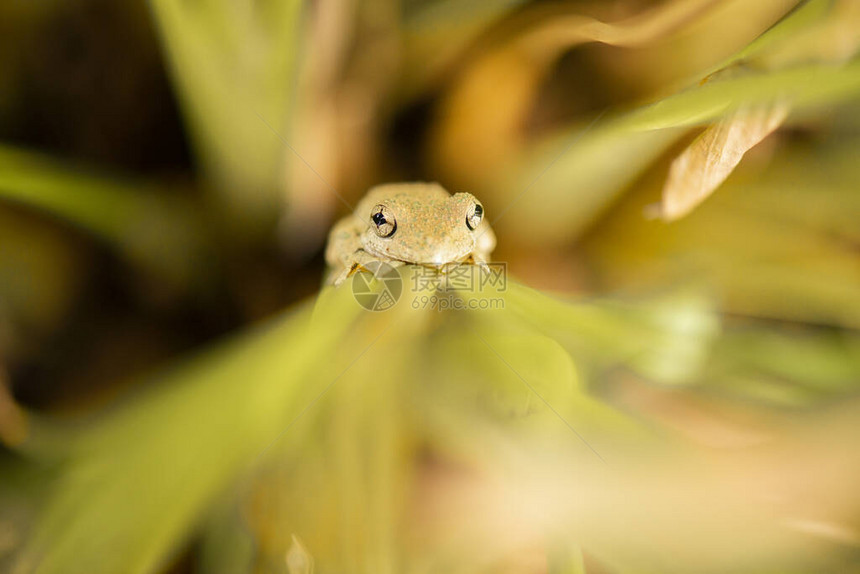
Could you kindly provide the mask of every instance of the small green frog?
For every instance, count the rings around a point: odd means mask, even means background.
[[[329,266],[327,283],[337,285],[372,261],[379,261],[395,267],[407,264],[431,266],[441,270],[448,264],[457,263],[486,264],[496,243],[496,238],[488,222],[484,220],[484,208],[473,195],[463,192],[452,195],[437,183],[399,183],[382,185],[372,188],[359,203],[354,212],[340,220],[331,230],[326,251],[326,261]]]

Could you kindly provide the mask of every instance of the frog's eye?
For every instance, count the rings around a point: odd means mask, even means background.
[[[466,223],[469,229],[474,230],[479,226],[483,218],[484,211],[482,206],[479,203],[475,203],[469,210],[466,215]]]
[[[388,208],[381,204],[374,207],[371,213],[370,221],[374,224],[377,235],[384,238],[393,235],[396,229],[396,220],[393,214]]]

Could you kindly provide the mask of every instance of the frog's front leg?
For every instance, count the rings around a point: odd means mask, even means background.
[[[368,253],[362,249],[358,249],[349,259],[349,263],[342,267],[333,270],[329,278],[329,282],[336,286],[341,284],[355,273],[362,271],[366,271],[373,273],[375,269],[367,267],[371,263],[384,263],[391,267],[399,267],[405,264],[401,261],[389,260],[384,261]]]

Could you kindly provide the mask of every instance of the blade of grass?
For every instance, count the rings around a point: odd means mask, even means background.
[[[124,181],[118,178],[94,175],[59,163],[45,156],[0,145],[0,200],[17,203],[64,220],[100,239],[134,264],[158,277],[166,285],[173,287],[186,287],[203,273],[207,248],[202,221],[189,204],[179,198],[166,195],[153,184]]]
[[[283,176],[281,170],[283,147],[257,115],[283,133],[289,120],[304,2],[297,0],[270,3],[238,2],[176,2],[172,0],[154,0],[151,5],[194,140],[205,176],[226,203],[226,212],[235,223],[252,225],[270,220],[281,200]]]
[[[344,369],[344,362],[353,359],[383,323],[371,316],[350,339],[345,337],[360,309],[346,289],[324,294],[313,314],[307,305],[225,346],[216,349],[159,378],[142,393],[79,430],[45,422],[35,428],[32,440],[23,446],[24,452],[41,459],[66,459],[44,514],[40,517],[20,563],[30,572],[153,572],[188,534],[212,499],[255,461]],[[339,361],[330,359],[335,341],[349,340]]]

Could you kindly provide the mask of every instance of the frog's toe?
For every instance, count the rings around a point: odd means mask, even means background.
[[[332,271],[329,275],[327,283],[336,287],[342,284],[352,273],[351,269],[345,268],[339,271]]]

